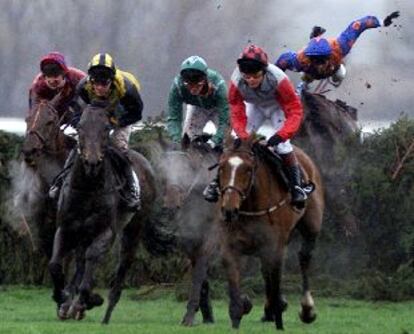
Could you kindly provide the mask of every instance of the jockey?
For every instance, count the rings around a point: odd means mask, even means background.
[[[88,76],[79,82],[77,89],[77,102],[81,111],[88,104],[100,101],[105,103],[109,103],[110,120],[115,129],[112,134],[112,144],[126,155],[128,152],[128,145],[129,139],[132,129],[132,124],[140,120],[142,116],[143,103],[139,93],[140,85],[137,79],[130,73],[122,71],[116,67],[112,57],[106,53],[100,53],[93,57],[88,66]],[[126,195],[127,206],[134,211],[140,209],[140,191],[137,176],[130,165],[125,172],[127,181],[128,191]],[[78,122],[81,116],[78,115]],[[71,157],[67,159],[70,161]]]
[[[400,16],[398,11],[390,14],[381,22],[376,16],[367,16],[354,21],[336,38],[324,38],[320,36],[326,31],[320,27],[314,27],[310,41],[306,47],[296,53],[291,51],[286,52],[280,55],[275,64],[284,71],[287,69],[297,72],[303,72],[302,81],[298,86],[298,93],[307,88],[309,83],[316,80],[331,78],[333,86],[339,87],[346,74],[346,69],[343,63],[343,58],[348,54],[361,33],[368,29],[377,28],[383,26],[387,27],[392,24],[392,20]]]
[[[40,65],[41,72],[36,76],[31,86],[29,93],[29,115],[42,100],[51,101],[57,94],[62,93],[61,97],[55,107],[61,117],[72,106],[75,93],[76,87],[80,80],[84,78],[86,75],[83,71],[66,65],[64,56],[58,52],[51,52],[41,58]],[[64,118],[68,123],[72,120],[68,117]]]
[[[203,129],[208,121],[212,121],[216,127],[217,131],[209,142],[212,148],[221,145],[224,135],[225,129],[229,126],[228,115],[227,86],[222,76],[217,72],[209,68],[204,59],[198,56],[191,56],[183,61],[181,65],[180,73],[175,77],[169,93],[168,104],[168,109],[167,128],[170,135],[175,142],[180,142],[183,133],[187,133],[190,139],[202,134]],[[186,116],[183,126],[182,124],[183,104],[186,104]]]
[[[299,128],[303,117],[303,109],[299,98],[295,93],[293,85],[285,73],[273,64],[268,63],[268,56],[262,48],[254,45],[250,45],[245,48],[237,61],[238,65],[232,74],[229,92],[229,100],[232,126],[237,136],[241,139],[246,139],[250,133],[255,132],[259,129],[266,119],[270,121],[275,132],[267,141],[267,145],[272,147],[280,156],[287,171],[291,187],[292,205],[303,209],[307,195],[301,187],[301,177],[300,168],[290,140],[295,135]]]

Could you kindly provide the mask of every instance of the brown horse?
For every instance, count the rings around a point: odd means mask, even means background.
[[[55,98],[50,101],[42,101],[30,113],[26,120],[27,125],[27,129],[22,148],[23,159],[19,179],[15,181],[20,184],[18,193],[15,198],[15,204],[27,220],[31,229],[35,233],[40,250],[50,259],[52,253],[53,237],[56,229],[55,222],[56,205],[48,196],[48,191],[54,179],[62,169],[66,158],[75,141],[70,137],[64,134],[61,125],[66,122],[69,113],[59,114],[55,107],[61,95],[57,94]]]
[[[224,219],[220,221],[222,254],[228,278],[230,299],[229,312],[233,327],[238,328],[243,315],[248,313],[252,306],[247,297],[242,297],[240,290],[240,255],[252,255],[260,258],[266,293],[266,303],[264,309],[263,321],[275,321],[276,329],[283,329],[282,313],[287,305],[282,295],[281,286],[283,259],[287,245],[294,229],[298,229],[304,239],[298,256],[303,279],[300,319],[307,324],[315,320],[314,302],[309,289],[308,276],[308,269],[316,238],[321,228],[324,205],[323,189],[319,172],[309,157],[296,146],[295,151],[302,168],[304,181],[313,181],[315,189],[308,199],[305,208],[299,211],[289,205],[290,194],[277,176],[277,171],[255,153],[257,144],[252,138],[236,143],[229,136],[226,141],[224,154],[220,157],[219,172],[219,179],[221,194],[220,206]]]

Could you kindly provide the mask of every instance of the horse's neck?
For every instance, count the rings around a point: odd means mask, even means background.
[[[54,150],[57,157],[58,158],[64,157],[65,158],[67,157],[69,150],[68,146],[66,143],[66,135],[61,131],[60,131],[54,143]]]
[[[256,170],[254,180],[250,194],[251,199],[256,203],[269,203],[269,205],[273,205],[287,195],[287,193],[279,183],[277,175],[278,171],[274,170],[266,163],[262,161],[258,161]]]
[[[56,176],[57,176],[62,169],[65,161],[64,157],[57,156],[53,154],[45,154],[42,159],[39,159],[36,168],[36,172],[41,180],[47,184],[51,184]]]
[[[84,189],[85,191],[92,190],[102,190],[108,188],[114,181],[113,173],[111,163],[109,157],[106,156],[103,161],[98,173],[94,176],[86,174],[85,168],[81,159],[79,155],[77,154],[72,167],[71,168],[71,176],[70,180],[71,186],[79,190]]]

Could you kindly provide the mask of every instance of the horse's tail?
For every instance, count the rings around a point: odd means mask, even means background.
[[[177,250],[177,239],[175,230],[172,223],[172,214],[162,209],[157,204],[156,208],[150,218],[146,219],[143,229],[143,244],[148,252],[155,256],[163,256],[168,255]]]

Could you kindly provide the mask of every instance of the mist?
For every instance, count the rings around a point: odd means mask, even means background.
[[[165,109],[169,89],[183,59],[194,54],[204,57],[211,68],[218,70],[228,80],[236,64],[236,60],[243,47],[250,41],[265,48],[272,63],[285,50],[298,50],[306,45],[312,25],[320,25],[327,29],[326,37],[337,37],[352,20],[368,15],[375,15],[382,19],[393,10],[400,10],[401,16],[391,27],[369,30],[363,33],[346,59],[348,75],[341,87],[326,95],[333,100],[338,98],[359,109],[359,120],[380,120],[395,121],[402,112],[414,117],[414,112],[410,107],[413,101],[410,92],[414,86],[414,44],[410,26],[414,21],[414,2],[407,0],[373,0],[365,2],[348,0],[324,1],[297,0],[293,1],[256,0],[140,0],[92,0],[88,1],[74,0],[63,1],[39,0],[30,2],[23,0],[5,0],[1,2],[0,21],[1,31],[0,74],[2,85],[0,96],[2,103],[0,117],[24,117],[26,113],[28,89],[34,77],[38,73],[40,58],[46,53],[56,50],[65,54],[68,64],[86,71],[90,57],[99,52],[107,52],[111,54],[119,68],[134,73],[141,82],[144,105],[143,118],[160,115]],[[298,82],[299,74],[287,72],[294,82]]]

